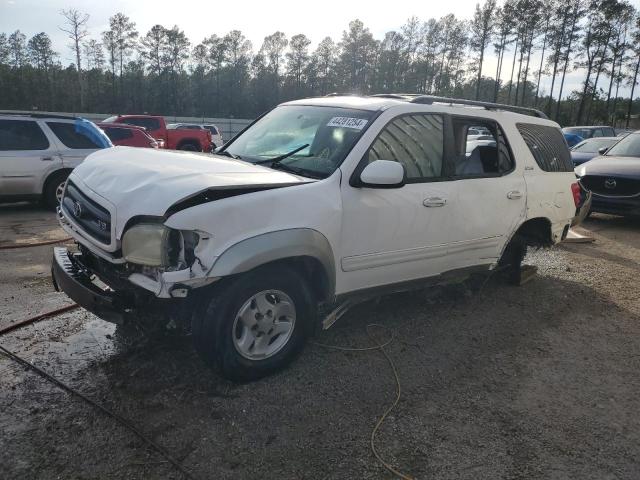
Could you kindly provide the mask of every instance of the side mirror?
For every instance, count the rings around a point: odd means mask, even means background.
[[[608,151],[608,148],[606,147],[602,147],[598,149],[598,154],[603,155]]]
[[[401,188],[405,183],[406,176],[404,166],[398,162],[386,160],[376,160],[366,166],[360,175],[360,182],[362,187],[385,188]]]

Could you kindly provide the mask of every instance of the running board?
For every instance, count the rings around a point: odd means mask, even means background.
[[[349,310],[354,304],[351,300],[347,300],[337,306],[330,312],[326,315],[322,322],[322,326],[323,330],[327,330]]]

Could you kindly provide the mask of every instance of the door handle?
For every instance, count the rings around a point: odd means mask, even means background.
[[[510,199],[518,199],[522,198],[523,194],[519,191],[511,191],[507,193],[507,198]]]
[[[431,197],[429,198],[428,198],[423,201],[423,205],[426,207],[441,207],[446,205],[446,199],[438,197]]]
[[[43,161],[53,161],[53,157],[51,156],[42,156],[41,159]]]

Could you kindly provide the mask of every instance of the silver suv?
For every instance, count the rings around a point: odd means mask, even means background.
[[[91,122],[77,117],[39,114],[17,114],[0,112],[0,201],[41,200],[52,209],[59,204],[65,181],[72,170],[83,161],[85,157],[99,149],[112,146],[108,138]]]

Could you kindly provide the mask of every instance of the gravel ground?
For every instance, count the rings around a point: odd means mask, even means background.
[[[640,478],[640,305],[640,222],[597,214],[583,226],[597,240],[592,244],[572,244],[530,254],[526,262],[538,266],[538,276],[524,287],[511,287],[494,278],[481,288],[475,283],[388,297],[354,308],[331,329],[316,336],[316,342],[362,347],[371,343],[365,328],[368,323],[380,323],[395,333],[395,340],[387,349],[398,370],[402,388],[402,400],[380,430],[376,443],[382,456],[400,470],[419,479],[635,479]],[[114,327],[81,310],[5,334],[0,343],[125,417],[177,457],[196,478],[325,479],[377,479],[394,478],[372,457],[368,438],[377,419],[394,398],[394,378],[381,352],[337,352],[310,344],[292,366],[278,375],[247,385],[231,384],[206,368],[193,352],[188,338],[170,338],[129,345]],[[184,478],[166,460],[113,420],[0,355],[0,478],[143,479]],[[69,303],[64,295],[53,293],[47,279],[52,246],[20,250],[0,250],[0,326]],[[29,206],[0,207],[0,244],[30,239],[63,238],[52,215]]]

